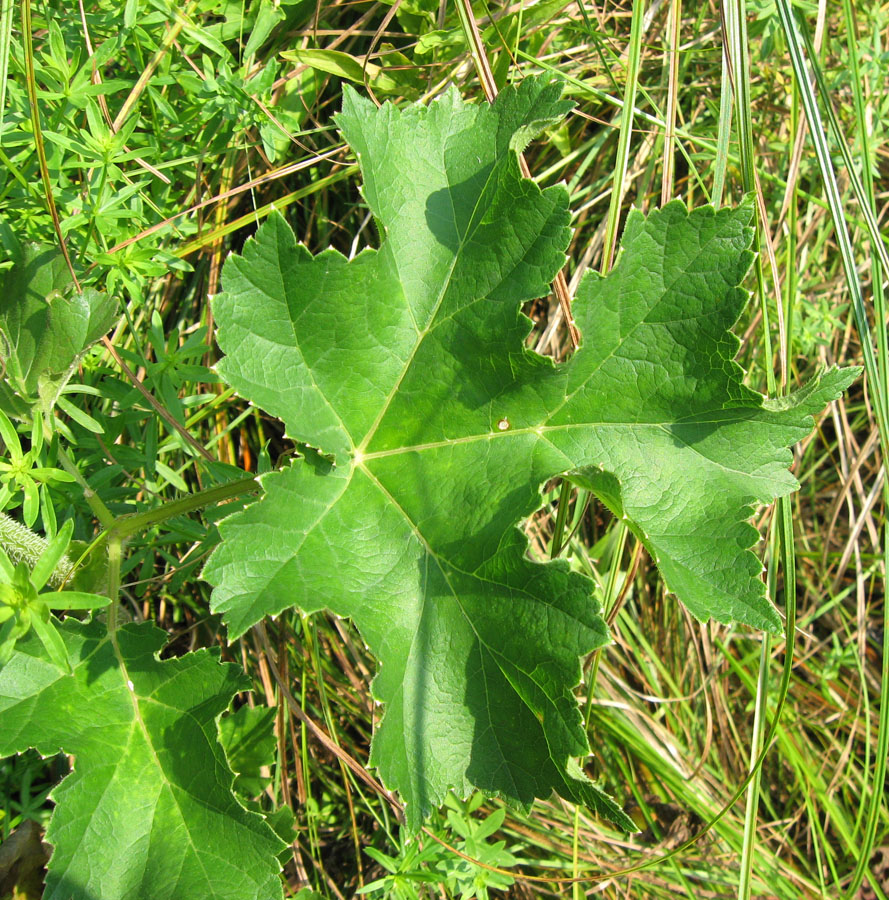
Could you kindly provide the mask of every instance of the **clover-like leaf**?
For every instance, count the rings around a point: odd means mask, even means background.
[[[810,431],[811,418],[857,374],[834,369],[791,397],[771,402],[743,385],[732,328],[748,297],[741,284],[751,263],[750,209],[688,211],[678,201],[649,216],[629,215],[618,262],[608,278],[586,275],[574,306],[583,346],[559,366],[524,348],[530,322],[518,312],[521,303],[546,294],[564,259],[570,234],[567,191],[561,185],[543,190],[521,175],[516,151],[567,111],[556,85],[532,78],[503,91],[493,105],[466,105],[453,90],[426,108],[375,107],[349,90],[337,121],[362,166],[364,195],[378,223],[382,244],[349,260],[331,249],[313,257],[277,215],[226,264],[214,311],[224,352],[219,371],[241,394],[284,421],[289,437],[319,451],[262,480],[265,497],[220,525],[223,541],[205,570],[231,636],[291,606],[351,616],[381,665],[372,690],[384,709],[370,755],[388,785],[403,793],[412,827],[453,788],[464,795],[474,786],[523,804],[555,791],[599,809],[626,829],[633,824],[585,779],[575,759],[589,750],[573,690],[581,678],[580,659],[609,639],[589,581],[561,562],[533,563],[519,525],[540,505],[540,486],[559,473],[591,489],[633,529],[655,558],[667,584],[696,616],[779,631],[781,618],[766,598],[750,518],[753,506],[794,490],[788,448]]]
[[[66,674],[47,657],[41,642],[31,635],[19,642],[11,659],[0,671],[0,756],[35,748],[46,756],[62,751],[74,756],[73,771],[51,795],[57,804],[46,835],[54,850],[48,867],[45,900],[192,900],[197,897],[209,900],[273,900],[283,895],[275,856],[284,846],[261,815],[245,810],[232,793],[233,776],[217,738],[217,720],[235,693],[251,685],[235,665],[219,663],[216,651],[200,650],[177,659],[157,660],[167,636],[151,624],[125,625],[111,639],[103,623],[82,623],[69,618],[54,629],[64,643],[73,674]]]

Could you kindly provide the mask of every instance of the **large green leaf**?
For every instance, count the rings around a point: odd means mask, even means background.
[[[45,409],[50,409],[73,372],[83,352],[110,328],[116,316],[117,306],[115,299],[91,288],[77,293],[63,256],[57,248],[33,244],[20,245],[6,229],[0,231],[8,258],[0,277],[0,362],[3,368],[3,377],[0,381],[0,407],[10,415],[20,418],[30,418],[32,407],[38,404]]]
[[[857,374],[833,370],[790,398],[769,402],[742,384],[732,327],[748,297],[740,285],[751,263],[749,210],[694,210],[675,202],[648,217],[630,214],[618,263],[608,279],[586,275],[574,308],[584,345],[560,366],[523,348],[529,325],[519,304],[544,294],[565,259],[569,217],[564,187],[540,188],[521,177],[516,151],[567,110],[555,85],[528,80],[504,91],[493,105],[464,105],[454,90],[427,108],[375,107],[348,90],[338,123],[361,163],[364,195],[379,225],[382,246],[349,260],[331,250],[313,257],[276,216],[223,269],[224,292],[215,301],[224,376],[243,395],[283,420],[292,439],[321,451],[262,479],[265,498],[220,526],[224,541],[205,570],[232,636],[290,606],[351,616],[381,663],[373,690],[386,709],[373,741],[372,758],[387,784],[402,791],[412,826],[453,787],[466,793],[473,785],[524,804],[555,791],[596,806],[628,828],[618,809],[586,782],[573,759],[589,752],[573,690],[580,678],[579,659],[608,640],[591,584],[562,562],[532,563],[519,524],[540,505],[540,487],[559,472],[594,490],[644,541],[671,588],[696,616],[780,631],[780,617],[766,598],[759,562],[750,550],[758,535],[748,522],[753,506],[794,490],[788,448],[811,429],[811,417]]]
[[[0,670],[0,756],[34,747],[44,756],[65,752],[74,756],[73,771],[51,795],[57,804],[46,837],[55,846],[47,875],[46,900],[149,900],[232,900],[281,898],[282,891],[275,854],[283,847],[261,815],[246,811],[231,793],[233,776],[217,738],[217,720],[235,693],[251,686],[236,666],[219,663],[216,651],[201,650],[178,659],[157,660],[167,635],[150,624],[123,626],[112,642],[104,625],[67,619],[60,627],[74,673],[68,676],[47,660],[36,637],[21,642],[9,663]]]

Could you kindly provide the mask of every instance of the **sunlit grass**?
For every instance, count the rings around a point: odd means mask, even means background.
[[[126,305],[113,340],[162,405],[219,460],[255,471],[292,452],[277,426],[212,382],[212,317],[207,298],[218,290],[221,263],[273,208],[282,209],[312,252],[332,245],[350,255],[379,238],[358,194],[353,165],[331,123],[345,82],[330,72],[342,57],[314,57],[314,67],[279,56],[295,48],[348,53],[359,68],[344,70],[358,89],[395,102],[433,97],[454,81],[465,95],[484,103],[482,72],[487,65],[494,89],[532,72],[551,71],[577,104],[573,115],[524,154],[531,175],[546,184],[564,180],[571,194],[575,232],[565,276],[568,292],[588,266],[607,272],[628,208],[651,209],[670,197],[728,205],[757,194],[759,260],[748,284],[754,297],[737,329],[751,387],[777,395],[829,364],[865,364],[867,375],[824,418],[793,458],[803,489],[782,508],[756,511],[770,587],[779,606],[795,593],[799,627],[784,711],[752,793],[688,850],[625,877],[611,874],[679,846],[719,813],[745,775],[773,712],[787,647],[749,631],[693,621],[664,590],[651,563],[598,505],[557,487],[528,530],[542,558],[549,553],[562,500],[568,559],[600,583],[614,605],[614,643],[598,657],[577,697],[589,713],[593,752],[587,770],[633,812],[642,833],[628,838],[562,803],[537,804],[529,814],[510,810],[501,831],[526,873],[555,881],[515,883],[512,896],[696,897],[885,898],[889,886],[869,870],[870,848],[889,843],[889,819],[879,787],[889,742],[886,653],[883,447],[889,416],[884,298],[887,140],[885,9],[877,3],[798,6],[795,26],[788,2],[710,5],[672,2],[477,4],[285,4],[262,41],[231,7],[189,3],[178,17],[157,12],[126,22],[118,4],[96,0],[79,13],[63,3],[34,4],[33,57],[41,125],[48,134],[45,173],[84,282],[106,287]],[[280,695],[263,645],[247,639],[228,649],[256,680],[252,702],[277,709],[277,759],[263,803],[293,807],[298,832],[286,873],[292,895],[307,885],[327,897],[348,897],[380,871],[363,848],[398,854],[400,829],[390,804],[317,740]],[[367,688],[375,666],[349,623],[288,613],[267,627],[277,666],[303,710],[348,755],[365,764],[375,715]],[[108,357],[96,352],[85,361],[83,377],[94,417],[122,405],[131,412],[119,432],[98,440],[68,423],[98,484],[113,484],[121,505],[149,502],[201,477],[197,454],[143,405]],[[135,544],[124,576],[134,617],[154,617],[189,644],[225,641],[207,612],[207,589],[194,580],[209,545],[184,525],[161,550]],[[0,16],[0,75],[12,40],[0,149],[6,172],[0,192],[4,221],[30,238],[54,239],[33,146],[18,25]],[[563,308],[554,296],[531,307],[536,349],[561,358],[572,351]],[[73,61],[125,32],[101,78],[127,82],[115,92],[93,91],[95,116],[86,114],[91,72],[78,80]],[[139,338],[152,323],[183,340],[205,326],[203,355],[161,374],[166,350]],[[132,125],[126,145],[109,160],[78,158],[70,143],[102,124],[109,132]],[[793,521],[793,549],[771,536],[775,523]],[[429,828],[448,844],[458,839],[442,817]],[[419,896],[446,896],[445,889],[417,884]],[[61,80],[77,102],[52,95]],[[470,15],[478,25],[481,44],[472,44]],[[133,450],[148,444],[154,451],[149,462]]]

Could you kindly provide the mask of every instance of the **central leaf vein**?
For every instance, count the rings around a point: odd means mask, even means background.
[[[406,377],[423,342],[433,328],[440,308],[449,291],[453,276],[465,248],[472,238],[478,226],[477,212],[481,201],[497,169],[496,163],[491,169],[477,199],[465,233],[460,239],[438,295],[425,325],[418,333],[414,345],[389,393],[385,399],[377,416],[357,449],[363,453],[372,440],[383,418]],[[448,191],[456,230],[457,226],[457,218],[452,194]],[[401,291],[410,309],[410,304],[404,285],[401,283]]]

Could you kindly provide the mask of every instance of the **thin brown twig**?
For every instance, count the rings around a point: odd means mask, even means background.
[[[305,725],[319,743],[345,765],[362,781],[387,801],[399,819],[403,820],[403,805],[367,771],[366,767],[362,765],[330,738],[327,734],[304,710],[291,693],[278,670],[276,657],[268,639],[264,624],[260,623],[253,628],[254,633],[262,646],[269,670],[293,715]]]
[[[364,85],[374,103],[379,107],[380,103],[374,94],[369,82],[368,71],[368,67],[371,56],[382,34],[396,14],[401,4],[402,0],[395,0],[385,15],[379,27],[371,41],[363,62],[362,71]]]
[[[180,218],[214,203],[218,203],[270,181],[282,178],[323,161],[344,151],[346,145],[342,144],[311,158],[287,165],[257,177],[212,197],[207,198],[149,227],[138,234],[111,247],[106,253],[112,254],[148,237],[171,224]]]
[[[176,20],[169,30],[152,58],[148,63],[128,95],[111,125],[112,131],[116,133],[122,126],[130,112],[138,101],[148,84],[154,72],[186,23],[189,16],[197,1],[191,0],[184,11],[175,11]]]
[[[91,61],[91,83],[98,86],[102,84],[102,78],[93,58],[94,50],[91,39],[83,0],[78,0],[81,23],[87,53]],[[171,179],[140,156],[135,156],[134,161],[141,165],[148,171],[167,184],[171,184]],[[98,93],[97,101],[107,125],[114,132],[113,120],[104,93]],[[124,144],[123,148],[125,152],[131,152],[129,147]]]
[[[213,455],[190,434],[186,428],[174,418],[145,387],[120,356],[113,344],[107,336],[103,336],[102,342],[115,361],[133,385],[143,396],[155,411],[201,456],[208,461],[213,461]]]
[[[669,75],[666,116],[665,114],[666,127],[664,138],[661,204],[666,205],[672,197],[673,191],[676,117],[678,104],[679,38],[681,26],[682,0],[673,0],[668,17],[669,41],[668,57]]]
[[[470,41],[473,46],[472,54],[485,95],[489,103],[493,102],[498,92],[495,79],[486,55],[481,35],[470,4],[467,0],[460,0],[461,8],[470,32]],[[552,287],[561,308],[573,349],[578,349],[580,342],[580,334],[575,324],[571,307],[571,298],[566,277],[562,269],[555,276]],[[531,181],[532,177],[524,155],[520,153],[519,158],[520,169],[523,176]]]

